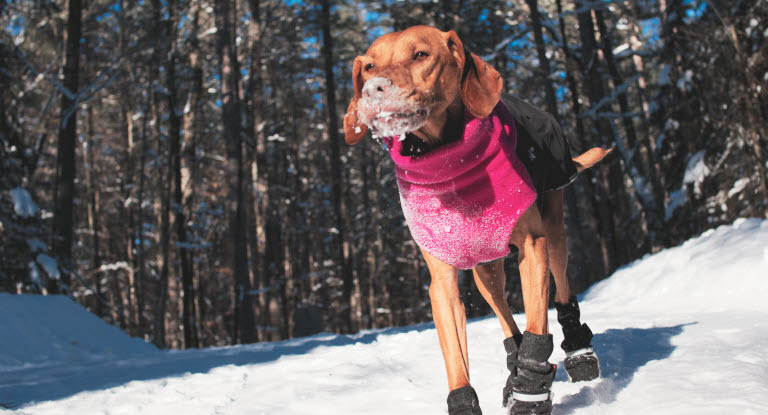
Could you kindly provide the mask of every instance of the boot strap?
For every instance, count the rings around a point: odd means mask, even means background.
[[[528,402],[537,402],[550,400],[553,396],[551,392],[547,392],[538,394],[531,394],[514,391],[513,390],[512,397],[515,401]]]

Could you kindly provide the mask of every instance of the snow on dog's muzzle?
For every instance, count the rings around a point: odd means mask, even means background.
[[[362,96],[357,108],[359,120],[370,128],[374,137],[392,137],[397,136],[401,139],[405,138],[405,133],[419,129],[426,123],[429,113],[427,109],[408,99],[407,91],[394,85],[390,79],[382,77],[377,77],[366,81],[362,91]]]

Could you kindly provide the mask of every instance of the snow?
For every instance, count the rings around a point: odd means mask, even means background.
[[[26,242],[31,252],[45,252],[47,249],[47,245],[43,242],[36,238],[31,238],[33,239],[27,239]]]
[[[28,265],[29,273],[29,277],[30,281],[31,281],[39,287],[42,287],[42,281],[41,281],[38,269],[35,263],[33,262],[29,262]]]
[[[688,92],[692,89],[693,73],[691,69],[687,69],[681,78],[677,81],[676,85],[678,89],[684,92]]]
[[[733,184],[732,188],[728,191],[727,196],[729,198],[733,197],[733,196],[742,192],[750,182],[750,177],[744,177],[739,179]]]
[[[39,214],[40,210],[39,208],[32,198],[28,191],[20,187],[17,187],[8,191],[12,199],[15,213],[20,216],[26,218],[36,216]]]
[[[0,293],[0,358],[0,403],[7,404],[8,391],[14,377],[22,374],[31,375],[23,382],[32,382],[43,381],[47,371],[63,370],[75,372],[88,365],[107,360],[137,356],[144,356],[157,350],[139,339],[132,339],[119,329],[106,323],[75,302],[64,296],[13,295],[5,293]]]
[[[665,220],[668,221],[672,216],[675,210],[683,205],[687,200],[687,188],[683,187],[675,191],[670,194],[670,200],[665,209]]]
[[[664,65],[661,69],[658,77],[657,84],[660,86],[667,85],[671,85],[672,83],[671,76],[671,72],[672,68],[671,65]]]
[[[0,413],[31,414],[273,414],[277,415],[330,414],[445,414],[447,390],[443,362],[433,324],[425,324],[395,329],[371,330],[350,336],[326,334],[280,342],[186,351],[158,351],[115,330],[64,297],[0,296],[0,404],[14,408]],[[685,243],[630,263],[580,297],[582,316],[596,334],[592,345],[601,358],[602,378],[571,385],[562,369],[563,352],[557,347],[550,360],[560,367],[553,385],[555,414],[763,414],[768,412],[768,365],[763,355],[768,346],[768,280],[768,220],[743,219],[707,232]],[[501,390],[507,375],[500,325],[491,317],[468,322],[470,373],[485,414],[502,415]],[[552,323],[556,346],[563,339],[557,323]],[[517,323],[524,326],[524,316],[517,315]]]
[[[45,271],[49,278],[57,280],[61,277],[58,269],[58,265],[55,259],[43,253],[37,255],[36,261]]]
[[[701,185],[710,172],[710,170],[705,163],[704,160],[706,153],[704,149],[692,155],[688,162],[683,181],[683,185],[689,184],[693,184],[695,194],[700,197],[701,194]]]
[[[710,170],[704,160],[706,153],[705,149],[693,154],[688,161],[682,184],[680,188],[670,194],[670,200],[666,208],[665,219],[669,220],[676,209],[684,205],[688,198],[687,189],[687,184],[693,184],[695,196],[701,196],[701,186],[706,177],[710,174]]]
[[[98,269],[99,272],[101,272],[123,270],[129,271],[131,268],[127,262],[123,261],[117,261],[117,262],[106,264],[102,264]]]
[[[197,243],[179,242],[175,242],[176,247],[184,249],[193,250],[203,250],[208,249],[213,245],[209,242]],[[126,263],[126,267],[128,266]]]

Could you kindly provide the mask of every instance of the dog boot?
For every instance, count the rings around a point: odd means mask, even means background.
[[[507,407],[509,415],[536,414],[550,415],[552,411],[552,398],[550,390],[556,371],[556,365],[552,364],[547,361],[553,350],[553,342],[551,334],[539,335],[526,331],[522,337],[514,364],[516,369],[516,375],[508,380],[507,388],[512,391]]]
[[[564,362],[564,368],[571,382],[588,381],[599,377],[600,373],[599,359],[592,349],[591,342],[593,335],[589,327],[585,324],[580,323],[580,312],[576,297],[572,296],[566,304],[555,303],[559,322],[563,329],[564,339],[560,346],[567,353]]]
[[[517,376],[517,370],[516,363],[519,349],[523,336],[520,332],[504,340],[503,344],[507,355],[506,362],[508,369],[511,372],[503,389],[503,395],[502,406],[506,407],[512,395],[513,391],[511,386],[515,377]]]
[[[475,391],[472,387],[468,385],[450,392],[447,399],[449,415],[483,415],[479,405],[479,400]]]

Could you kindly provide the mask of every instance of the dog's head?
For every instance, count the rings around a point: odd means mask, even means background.
[[[499,100],[503,83],[500,74],[493,68],[475,55],[467,52],[455,31],[444,32],[435,28],[424,26],[414,26],[403,31],[387,34],[377,39],[370,47],[364,56],[357,56],[353,66],[353,85],[355,94],[344,118],[345,141],[349,144],[355,144],[363,139],[369,127],[375,136],[393,136],[424,129],[439,130],[445,125],[448,108],[460,102],[476,118],[488,117]]]

